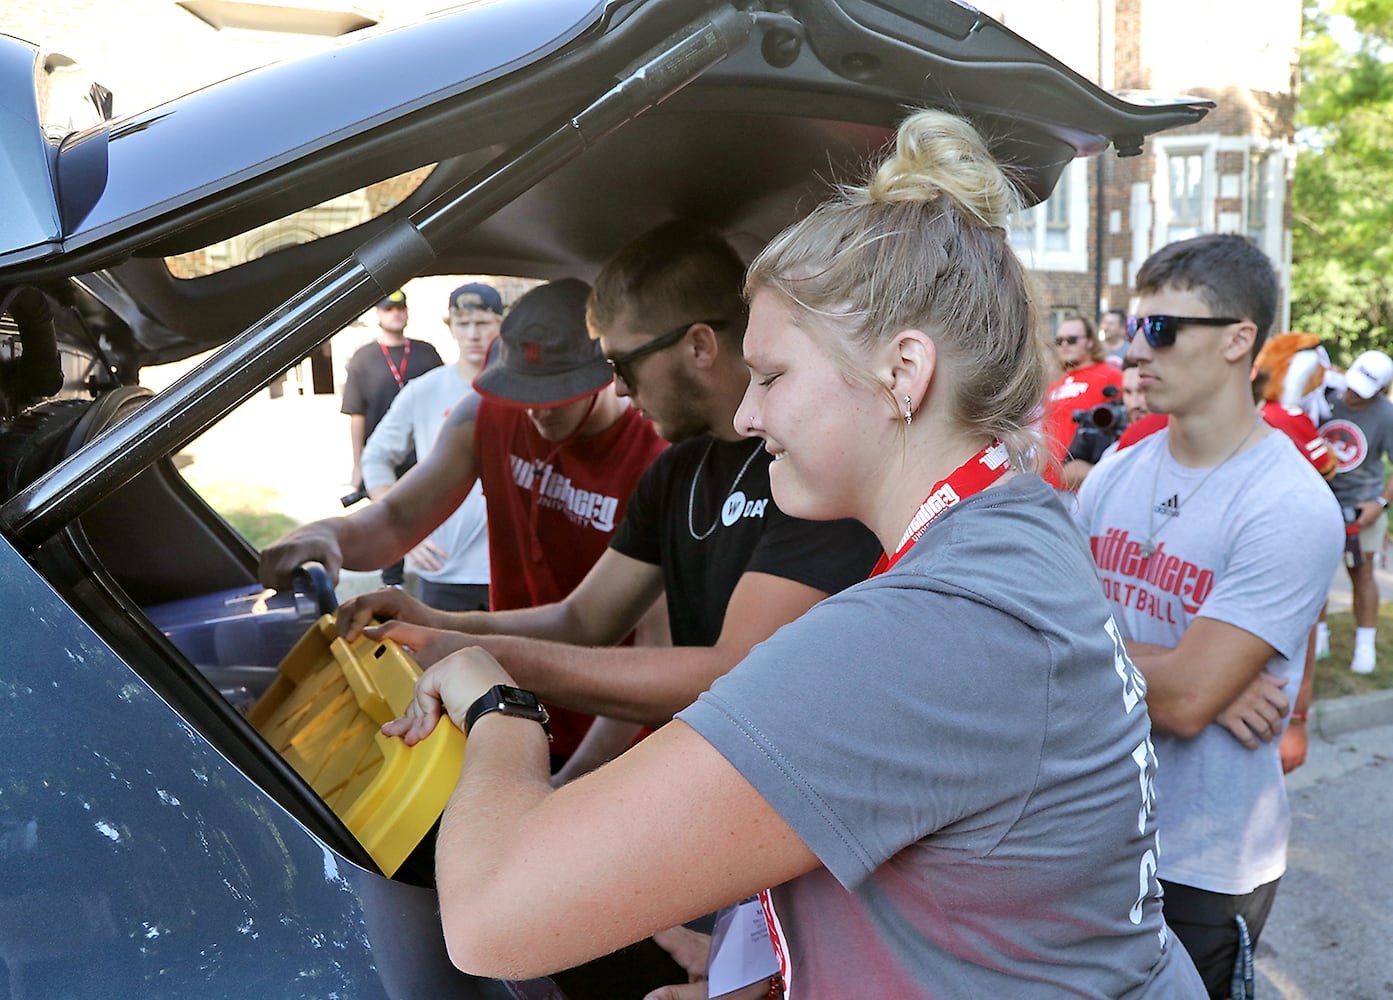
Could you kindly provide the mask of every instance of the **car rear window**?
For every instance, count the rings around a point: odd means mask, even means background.
[[[435,168],[436,164],[428,164],[331,199],[200,249],[165,258],[165,264],[175,278],[192,279],[220,272],[285,248],[300,245],[356,227],[389,211],[416,190]]]

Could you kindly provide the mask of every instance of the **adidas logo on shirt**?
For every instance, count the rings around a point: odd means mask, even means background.
[[[1153,509],[1155,513],[1173,517],[1178,516],[1179,512],[1179,507],[1178,494],[1173,494],[1171,497],[1156,505]]]

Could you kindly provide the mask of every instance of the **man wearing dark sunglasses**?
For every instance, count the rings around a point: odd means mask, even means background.
[[[1206,235],[1166,246],[1149,257],[1137,275],[1138,315],[1129,323],[1130,352],[1151,410],[1169,415],[1169,426],[1097,464],[1079,491],[1076,517],[1089,540],[1125,653],[1143,673],[1154,746],[1139,746],[1137,754],[1160,759],[1155,788],[1163,854],[1158,860],[1168,922],[1191,954],[1213,998],[1244,994],[1242,972],[1256,945],[1285,865],[1289,814],[1277,747],[1302,677],[1307,640],[1343,550],[1343,525],[1332,492],[1286,435],[1274,432],[1259,417],[1248,382],[1252,361],[1274,321],[1279,292],[1272,264],[1250,241],[1236,235]]]

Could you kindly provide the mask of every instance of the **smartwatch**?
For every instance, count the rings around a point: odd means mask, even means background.
[[[549,717],[547,711],[532,692],[507,685],[500,684],[494,686],[471,705],[465,716],[464,732],[467,736],[479,718],[494,711],[509,716],[530,719],[539,723],[550,741]]]

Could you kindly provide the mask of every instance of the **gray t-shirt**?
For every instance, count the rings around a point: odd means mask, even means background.
[[[893,569],[827,599],[771,637],[679,716],[719,750],[787,821],[825,866],[772,890],[773,906],[793,1000],[843,1000],[848,997],[1202,997],[1204,992],[1191,963],[1163,923],[1157,882],[1152,749],[1140,675],[1129,661],[1100,594],[1088,552],[1050,488],[1035,476],[1020,477],[947,510]]]
[[[1393,403],[1384,395],[1376,396],[1360,409],[1353,409],[1345,405],[1342,393],[1327,391],[1327,397],[1332,414],[1320,427],[1320,431],[1338,460],[1337,472],[1330,485],[1342,507],[1372,500],[1381,493],[1384,483],[1383,457],[1393,458]]]
[[[1276,432],[1215,470],[1182,467],[1171,458],[1166,429],[1096,465],[1080,489],[1075,518],[1088,538],[1113,615],[1127,638],[1173,648],[1198,616],[1225,622],[1259,637],[1277,651],[1264,669],[1288,680],[1284,692],[1294,702],[1302,677],[1307,636],[1326,596],[1343,548],[1343,529],[1337,503],[1326,484],[1285,435]],[[1156,732],[1154,742],[1160,764],[1157,784],[1163,847],[1161,878],[1213,892],[1238,895],[1278,878],[1284,872],[1290,820],[1277,739],[1249,752],[1220,724],[1212,723],[1193,740]],[[1141,556],[1148,536],[1158,546],[1149,560]]]

